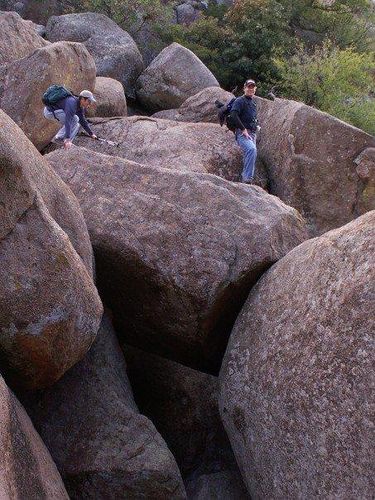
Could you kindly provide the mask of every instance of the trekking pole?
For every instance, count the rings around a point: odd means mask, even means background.
[[[96,141],[97,140],[101,142],[103,142],[111,146],[118,147],[119,147],[120,144],[110,140],[104,138],[96,137]]]

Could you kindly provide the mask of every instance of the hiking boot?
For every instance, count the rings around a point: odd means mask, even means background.
[[[51,141],[51,143],[58,145],[62,145],[64,143],[64,139],[62,138],[54,137]]]
[[[250,185],[254,184],[254,179],[252,178],[250,179],[249,179],[242,181],[244,184],[248,184]]]

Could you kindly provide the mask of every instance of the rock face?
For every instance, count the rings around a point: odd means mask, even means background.
[[[71,1],[69,0],[21,0],[23,1],[15,0],[0,0],[0,10],[15,11],[25,19],[30,19],[36,23],[45,24],[51,15],[60,15],[72,8]]]
[[[306,238],[304,222],[297,212],[260,189],[228,182],[215,176],[204,174],[191,174],[136,164],[119,158],[102,155],[84,149],[73,148],[68,151],[61,150],[53,152],[47,157],[57,173],[67,182],[80,201],[95,251],[99,286],[105,300],[114,312],[116,324],[130,344],[161,354],[188,365],[214,371],[218,369],[230,327],[249,290],[265,269]]]
[[[61,125],[56,121],[46,120],[43,115],[44,106],[41,100],[43,94],[50,85],[56,83],[63,84],[77,93],[84,89],[94,89],[95,79],[95,65],[93,59],[83,45],[69,42],[58,42],[34,51],[31,55],[6,65],[4,72],[0,72],[0,106],[20,127],[37,148],[41,149],[49,143],[53,136]]]
[[[218,110],[215,105],[215,101],[218,100],[225,104],[231,100],[235,96],[219,87],[209,87],[199,92],[195,95],[189,98],[177,109],[173,109],[161,111],[151,115],[156,118],[161,118],[185,122],[205,122],[218,123]]]
[[[375,280],[375,210],[343,227],[306,242],[293,250],[270,269],[253,289],[234,327],[220,374],[221,395],[220,400],[221,415],[243,474],[253,498],[371,498],[375,489],[371,381],[374,352],[373,336],[374,330]]]
[[[126,99],[123,87],[121,83],[111,78],[97,77],[95,84],[95,89],[94,93],[97,100],[96,106],[94,108],[90,108],[87,114],[90,117],[95,116],[104,117],[127,116],[127,106]]]
[[[242,159],[241,152],[235,142],[233,134],[218,125],[210,124],[178,123],[171,121],[152,118],[135,116],[127,119],[109,120],[96,120],[93,129],[97,135],[119,143],[119,147],[113,147],[85,137],[78,137],[75,143],[98,152],[114,155],[133,161],[153,166],[192,172],[212,173],[233,181],[239,180],[242,169]]]
[[[356,172],[360,180],[361,189],[360,190],[360,195],[357,200],[357,204],[356,209],[357,213],[364,213],[368,211],[375,210],[375,147],[367,148],[361,152],[359,156],[353,161],[357,165]]]
[[[49,43],[37,34],[32,23],[28,21],[24,21],[16,12],[0,12],[0,65],[8,63],[25,57],[29,55],[36,49],[44,47]]]
[[[156,56],[165,48],[166,44],[161,38],[159,33],[147,22],[142,22],[142,25],[138,22],[131,31],[133,38],[136,43],[138,48],[142,55],[145,67],[147,67]],[[170,19],[169,22],[173,22]]]
[[[105,317],[103,321],[96,340],[86,357],[66,374],[53,388],[33,395],[25,396],[25,403],[36,426],[55,460],[71,498],[108,498],[109,490],[111,498],[153,498],[158,499],[173,498],[180,499],[185,498],[185,490],[175,461],[171,453],[151,422],[138,412],[127,377],[125,362],[109,319]]]
[[[143,72],[138,79],[136,85],[136,91],[137,97],[144,107],[151,111],[155,111],[179,107],[186,99],[194,95],[206,87],[219,86],[218,82],[214,76],[196,55],[188,49],[176,43],[173,43],[164,49],[159,54]]]
[[[132,93],[135,82],[144,68],[142,57],[134,41],[131,36],[105,15],[87,12],[76,14],[69,14],[61,16],[52,16],[48,21],[46,28],[47,39],[54,42],[64,40],[79,42],[83,43],[94,58],[98,76],[110,77],[119,81],[123,84],[126,93]]]
[[[188,498],[197,498],[209,486],[210,495],[205,498],[212,498],[213,491],[225,490],[217,498],[233,498],[237,499],[248,498],[239,470],[219,416],[217,395],[218,391],[217,378],[191,369],[179,364],[128,346],[124,346],[124,353],[126,358],[129,378],[134,391],[135,399],[142,412],[152,420],[175,456],[183,477],[191,492]]]
[[[262,129],[258,149],[260,157],[267,167],[272,192],[286,203],[298,209],[309,220],[312,235],[316,235],[345,224],[361,214],[366,204],[363,200],[367,196],[370,179],[363,179],[358,175],[356,161],[365,148],[375,147],[375,138],[329,115],[297,102],[278,99],[271,101],[258,98],[258,110]]]
[[[186,489],[187,495],[189,499],[200,500],[226,500],[230,499],[243,500],[249,500],[250,498],[241,478],[237,472],[231,471],[222,471],[209,474],[203,474],[192,480],[187,482]]]
[[[77,201],[70,190],[52,170],[16,125],[0,109],[0,163],[2,167],[0,181],[0,350],[3,371],[7,367],[10,379],[16,384],[35,388],[50,385],[85,354],[96,335],[102,312],[102,306],[91,277],[92,253],[86,227]]]
[[[0,376],[0,445],[1,449],[0,460],[0,497],[4,499],[13,498],[44,498],[60,500],[69,498],[63,484],[62,480],[50,455],[23,408]]]
[[[201,15],[201,10],[197,9],[190,3],[182,3],[176,6],[175,9],[176,15],[176,19],[178,24],[182,24],[188,26],[197,20]]]

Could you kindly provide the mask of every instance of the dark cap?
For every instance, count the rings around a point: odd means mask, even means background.
[[[244,86],[256,86],[256,82],[254,80],[250,79],[249,79],[245,82]]]

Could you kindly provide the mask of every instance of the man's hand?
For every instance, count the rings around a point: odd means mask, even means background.
[[[64,147],[65,149],[69,149],[72,145],[72,141],[69,139],[65,140],[64,141]]]
[[[91,137],[94,139],[97,139],[97,136],[94,134],[93,133]]]
[[[242,131],[242,135],[246,137],[248,139],[252,139],[252,138],[248,132],[247,129],[245,129]]]

